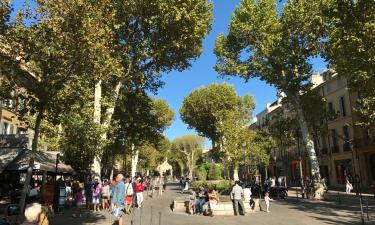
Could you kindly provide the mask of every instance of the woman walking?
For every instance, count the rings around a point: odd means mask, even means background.
[[[143,202],[143,198],[144,184],[142,179],[140,178],[138,178],[136,185],[136,190],[137,206],[139,208],[141,208]]]

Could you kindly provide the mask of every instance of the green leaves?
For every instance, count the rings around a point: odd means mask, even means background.
[[[224,119],[222,117],[227,113],[234,111],[238,114],[245,115],[247,120],[249,120],[252,111],[255,106],[250,95],[246,96],[244,99],[236,95],[234,87],[225,83],[221,84],[217,84],[213,83],[206,87],[199,88],[190,93],[184,100],[180,110],[181,117],[184,122],[188,124],[190,128],[194,128],[198,133],[214,141],[218,141],[221,135],[217,129],[218,124]]]
[[[363,118],[361,124],[368,128],[375,124],[374,117],[375,117],[373,99],[375,95],[375,46],[375,14],[374,16],[375,5],[375,1],[360,0],[356,1],[342,0],[332,0],[326,2],[324,13],[326,21],[327,33],[328,38],[325,41],[325,48],[323,52],[331,67],[335,69],[339,75],[346,77],[351,90],[361,93],[362,98],[356,108]]]

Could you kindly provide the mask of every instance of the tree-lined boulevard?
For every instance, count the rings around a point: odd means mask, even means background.
[[[0,140],[0,156],[4,158],[0,168],[0,183],[4,183],[15,174],[11,184],[0,186],[0,198],[20,206],[21,211],[31,202],[30,193],[35,185],[41,202],[45,202],[46,184],[53,184],[55,194],[53,205],[59,205],[57,194],[59,181],[72,188],[72,193],[67,202],[76,201],[76,195],[82,188],[85,193],[86,210],[90,211],[92,196],[86,193],[98,191],[100,197],[106,180],[114,194],[124,179],[119,174],[131,179],[134,185],[134,207],[137,192],[151,189],[161,193],[162,184],[170,184],[163,196],[145,202],[145,222],[152,209],[163,214],[163,224],[205,224],[216,223],[231,224],[253,220],[259,223],[345,224],[372,223],[371,216],[365,219],[365,210],[373,210],[373,202],[368,195],[362,197],[362,192],[375,192],[375,134],[375,0],[332,0],[310,1],[240,0],[231,15],[227,30],[221,30],[215,40],[213,52],[216,62],[211,66],[219,81],[192,88],[177,108],[166,99],[160,98],[158,94],[165,86],[165,76],[175,71],[189,71],[206,51],[205,41],[216,21],[214,17],[215,1],[201,0],[40,0],[22,1],[0,0]],[[217,216],[210,220],[203,220],[169,211],[169,204],[179,198],[196,198],[177,193],[177,180],[181,192],[198,194],[204,189],[209,200],[207,206],[213,216],[212,199],[224,199],[222,203],[234,201],[234,181],[241,181],[261,203],[268,194],[277,199],[271,215],[261,213],[234,219]],[[242,95],[230,81],[231,77],[240,78],[243,83],[252,83],[256,78],[277,90],[276,113],[272,115],[269,104],[264,112],[270,113],[262,117],[256,110],[260,106],[251,88]],[[326,97],[333,87],[325,88],[324,84],[339,76],[336,86],[345,85],[350,105],[350,124],[345,96],[337,96],[339,112],[335,110],[333,102]],[[18,158],[10,160],[9,149],[30,149],[25,168],[10,172],[8,166]],[[114,218],[108,212],[88,213],[89,217],[67,222],[71,224],[106,223]],[[193,133],[171,138],[164,134],[175,123],[176,117],[180,118]],[[55,171],[41,170],[38,152],[56,153]],[[334,192],[327,192],[331,188],[346,190],[342,195],[348,202],[331,201]],[[312,60],[320,59],[328,67],[321,75],[314,71]],[[71,166],[74,173],[58,174],[59,162]],[[333,153],[339,158],[332,167],[324,165],[324,154],[332,161]],[[329,121],[337,120],[342,117],[341,136]],[[65,216],[55,215],[50,224],[67,223]],[[27,137],[29,143],[15,146],[11,140],[20,140]],[[345,152],[351,152],[351,158],[342,163]],[[363,133],[369,140],[355,138],[357,133]],[[297,199],[281,200],[280,195],[293,196]],[[137,217],[142,217],[142,209],[133,209]],[[336,151],[338,140],[342,141],[342,151]],[[333,179],[334,173],[337,178],[334,186],[327,177]],[[287,161],[293,156],[293,164]],[[8,122],[17,118],[17,123]],[[131,219],[126,216],[126,225]]]

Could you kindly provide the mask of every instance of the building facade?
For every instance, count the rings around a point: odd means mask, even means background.
[[[346,177],[353,178],[360,177],[362,186],[368,187],[375,182],[375,135],[369,131],[357,125],[357,121],[361,120],[354,109],[360,96],[356,93],[348,91],[347,80],[330,71],[321,74],[314,73],[311,80],[313,84],[313,90],[317,91],[326,101],[327,116],[320,121],[320,125],[325,132],[322,132],[317,135],[313,135],[315,148],[320,164],[321,175],[326,178],[329,185],[339,187],[344,187]],[[297,135],[292,138],[293,144],[287,145],[280,143],[271,156],[270,165],[267,172],[273,176],[286,176],[289,183],[298,179],[301,175],[305,178],[310,176],[309,160],[299,137]],[[267,105],[266,109],[257,115],[257,129],[269,126],[273,118],[287,117],[293,115],[293,109],[286,104],[282,104],[280,99],[273,104]]]

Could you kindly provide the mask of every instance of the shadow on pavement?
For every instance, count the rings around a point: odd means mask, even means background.
[[[288,200],[284,201],[277,201],[278,205],[283,205],[288,207],[291,209],[297,210],[309,213],[314,213],[310,217],[322,222],[326,224],[337,224],[346,225],[361,224],[360,208],[359,205],[348,205],[329,202],[318,202],[307,200],[298,200],[300,201],[292,200]],[[371,218],[371,214],[374,213],[374,207],[369,207],[370,222],[367,219],[366,212],[364,208],[364,214],[365,224],[375,224],[374,218]],[[317,217],[315,214],[321,215]]]

